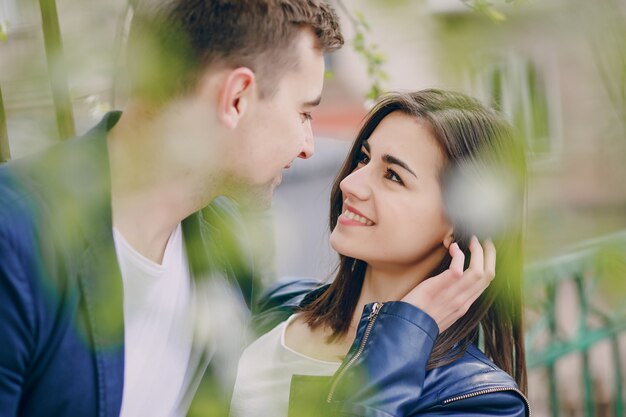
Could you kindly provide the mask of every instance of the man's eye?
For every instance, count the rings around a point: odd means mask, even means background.
[[[302,123],[305,123],[306,121],[310,121],[314,118],[312,118],[312,114],[309,112],[302,112],[304,113],[300,113],[302,121]]]

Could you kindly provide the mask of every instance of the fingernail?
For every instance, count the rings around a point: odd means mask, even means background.
[[[474,234],[471,239],[472,242],[477,243],[478,243],[478,239]]]
[[[453,242],[452,245],[453,249],[458,249],[459,247],[458,243],[457,242]]]

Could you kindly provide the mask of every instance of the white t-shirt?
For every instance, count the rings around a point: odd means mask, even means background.
[[[124,294],[125,356],[124,383],[121,417],[152,416],[182,416],[187,411],[178,409],[189,382],[185,377],[189,365],[192,345],[192,323],[190,307],[191,284],[181,225],[179,224],[166,244],[162,265],[149,260],[133,249],[115,227],[113,233],[118,261],[123,281]]]
[[[336,372],[341,363],[318,360],[304,355],[286,346],[285,341],[285,330],[297,315],[293,314],[287,321],[283,322],[251,344],[244,352],[240,360],[231,405],[231,415],[235,417],[256,417],[261,416],[286,417],[288,413],[291,380],[293,375],[331,376]]]

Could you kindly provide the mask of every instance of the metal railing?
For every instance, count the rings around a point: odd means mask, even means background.
[[[601,359],[612,361],[614,388],[611,408],[613,416],[624,416],[623,376],[621,355],[626,346],[620,345],[619,336],[626,331],[626,296],[623,292],[626,279],[626,231],[587,242],[573,249],[570,253],[530,266],[526,270],[526,309],[538,318],[527,329],[527,364],[529,370],[541,368],[546,370],[551,416],[556,417],[561,415],[560,391],[565,383],[558,378],[556,363],[567,355],[579,355],[581,360],[582,414],[589,417],[598,415],[590,353],[591,348],[603,340],[610,343],[611,357]],[[566,314],[558,314],[557,307],[559,290],[564,285],[574,285],[575,291],[567,302],[570,307]],[[575,327],[574,333],[564,331],[563,326]],[[613,288],[618,294],[609,294]],[[609,299],[619,300],[611,303]]]

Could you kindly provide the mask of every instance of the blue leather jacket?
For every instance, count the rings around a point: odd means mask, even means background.
[[[355,341],[333,378],[295,375],[292,380],[290,396],[289,416],[355,416],[378,417],[405,416],[531,416],[528,402],[509,375],[495,366],[477,347],[472,345],[459,359],[447,365],[426,371],[426,364],[438,333],[438,327],[432,318],[418,308],[403,302],[388,302],[367,304],[362,314]],[[299,279],[279,282],[260,299],[257,312],[253,319],[253,328],[261,334],[269,330],[324,292],[328,288],[316,281]],[[312,400],[317,406],[311,406]]]

